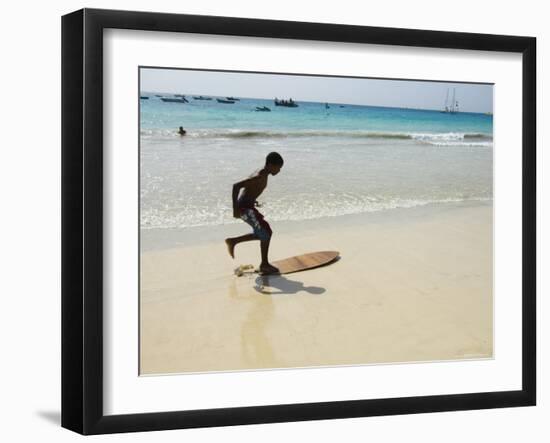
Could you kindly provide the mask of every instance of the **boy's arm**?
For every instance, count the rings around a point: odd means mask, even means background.
[[[233,217],[235,218],[239,218],[240,216],[237,201],[239,192],[241,188],[241,182],[237,183],[234,183],[232,192],[233,212]]]
[[[240,218],[240,212],[238,206],[238,195],[241,188],[245,188],[251,185],[260,178],[257,176],[252,177],[236,183],[233,186],[232,192],[233,212],[233,216],[236,218]]]

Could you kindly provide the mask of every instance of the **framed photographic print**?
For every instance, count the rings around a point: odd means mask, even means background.
[[[92,434],[535,405],[536,394],[535,315],[536,212],[535,83],[536,42],[534,38],[235,18],[84,9],[62,17],[62,159],[63,163],[62,426],[84,434]]]

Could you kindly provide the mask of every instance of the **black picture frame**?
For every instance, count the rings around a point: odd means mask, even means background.
[[[536,405],[536,81],[536,38],[527,37],[386,28],[193,15],[84,9],[62,16],[62,426],[82,434],[97,434],[342,418],[525,406]],[[108,28],[307,40],[437,48],[447,48],[518,53],[522,55],[522,172],[522,389],[514,391],[466,393],[461,394],[278,405],[117,415],[103,415],[103,295],[103,147],[103,97],[103,31]]]

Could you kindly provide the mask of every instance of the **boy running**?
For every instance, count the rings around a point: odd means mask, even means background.
[[[225,240],[229,253],[234,259],[234,248],[238,243],[255,240],[260,240],[261,257],[260,272],[265,273],[277,273],[279,270],[268,262],[268,252],[272,231],[269,225],[264,219],[263,215],[256,209],[258,196],[263,192],[267,185],[269,175],[277,175],[282,167],[284,162],[280,154],[272,152],[267,155],[264,168],[259,171],[249,178],[234,184],[232,193],[233,209],[233,217],[240,218],[253,228],[253,233],[244,235],[239,237],[229,238]],[[241,189],[243,189],[242,193],[238,196]]]

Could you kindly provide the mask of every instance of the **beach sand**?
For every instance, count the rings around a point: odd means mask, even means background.
[[[230,259],[223,241],[225,237],[247,233],[249,229],[244,223],[158,232],[143,230],[141,239],[140,372],[146,374],[221,371],[487,358],[493,355],[492,230],[492,202],[475,204],[447,204],[303,221],[271,222],[274,233],[270,254],[272,260],[319,250],[338,250],[342,259],[326,267],[288,275],[263,277],[253,274],[236,277],[232,271],[238,264],[259,263],[259,243],[251,242],[236,246],[236,260]]]

